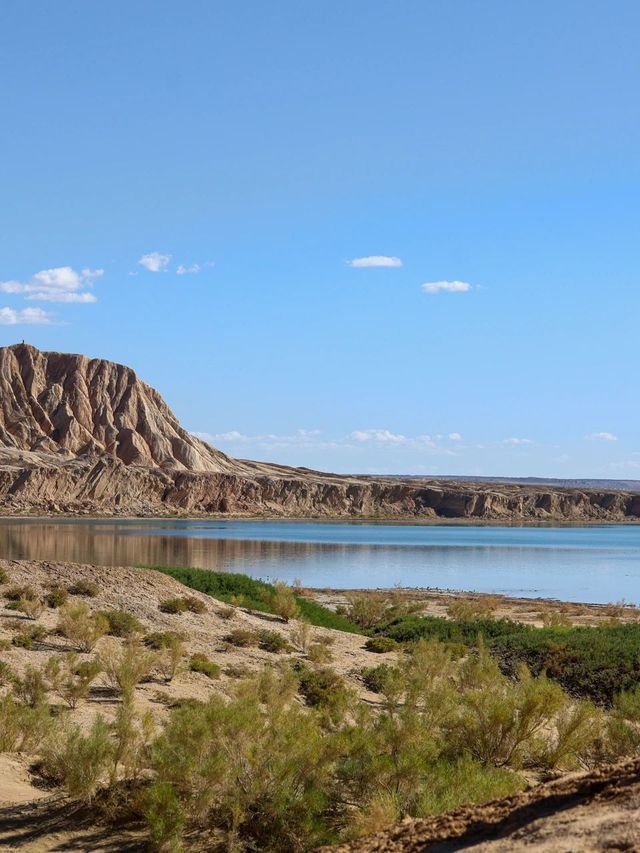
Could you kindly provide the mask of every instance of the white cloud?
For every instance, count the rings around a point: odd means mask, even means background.
[[[42,309],[29,307],[22,310],[16,310],[8,307],[0,308],[0,325],[47,325],[52,322],[49,314]]]
[[[370,256],[366,257],[355,258],[346,262],[350,267],[357,268],[365,268],[378,267],[395,268],[402,267],[402,261],[399,257],[385,256]]]
[[[512,437],[503,440],[503,444],[511,446],[521,446],[530,445],[533,443],[531,439],[525,438]]]
[[[457,293],[462,293],[470,291],[472,289],[472,285],[467,282],[461,281],[448,281],[444,280],[442,281],[429,282],[421,285],[422,291],[430,295],[434,295],[440,292]]]
[[[138,264],[142,266],[150,272],[158,272],[165,271],[172,258],[171,254],[163,254],[158,252],[146,253],[139,259]]]
[[[461,441],[462,439],[462,435],[457,432],[453,432],[448,434],[448,436],[449,440],[454,441]]]
[[[603,431],[601,432],[595,432],[590,434],[586,436],[587,439],[599,441],[614,442],[618,440],[618,437],[610,432]]]
[[[192,274],[196,274],[201,271],[201,267],[197,262],[188,267],[182,264],[179,265],[176,271],[178,275]]]
[[[385,429],[368,429],[354,431],[350,433],[350,438],[356,441],[361,442],[375,441],[384,443],[403,444],[409,440],[402,434],[395,434]]]
[[[96,296],[83,288],[91,287],[94,280],[105,274],[102,269],[83,269],[80,273],[69,266],[40,270],[28,282],[8,281],[0,282],[0,292],[23,295],[27,301],[37,301],[75,303],[93,303],[97,301]]]

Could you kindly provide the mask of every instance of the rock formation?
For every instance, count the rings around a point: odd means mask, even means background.
[[[185,431],[157,391],[142,382],[130,368],[103,360],[58,353],[45,353],[25,344],[0,348],[0,512],[52,512],[143,515],[216,513],[246,515],[326,517],[369,517],[414,519],[573,520],[640,520],[640,493],[618,490],[575,489],[512,483],[467,483],[450,480],[349,477],[233,459]]]

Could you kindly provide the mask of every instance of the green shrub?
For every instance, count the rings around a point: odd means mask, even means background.
[[[35,707],[31,707],[18,701],[13,693],[9,692],[0,697],[0,752],[36,752],[51,730],[52,724],[51,714],[48,705],[41,703]]]
[[[122,645],[112,640],[102,647],[98,659],[100,665],[110,686],[120,691],[126,700],[132,699],[135,686],[150,676],[158,661],[157,653],[150,651],[135,638],[131,637]]]
[[[344,680],[333,670],[326,667],[314,670],[303,667],[298,673],[299,689],[307,705],[311,707],[332,707],[342,705],[348,699],[348,692]]]
[[[115,610],[100,611],[100,613],[106,620],[108,624],[108,628],[107,633],[112,636],[119,637],[128,637],[143,632],[142,626],[138,619],[132,614],[122,610],[113,609]]]
[[[105,635],[109,629],[109,620],[101,613],[91,614],[87,605],[83,601],[76,604],[68,603],[59,608],[59,615],[58,632],[72,642],[82,651],[92,651],[99,639]]]
[[[212,679],[218,679],[220,676],[220,666],[217,664],[209,660],[207,656],[203,654],[194,654],[191,658],[189,665],[190,671],[203,674]]]
[[[375,667],[367,667],[362,670],[362,676],[364,685],[372,692],[377,693],[383,693],[392,674],[396,672],[395,668],[387,664],[381,664]]]
[[[69,594],[79,596],[94,598],[98,596],[99,592],[99,587],[95,582],[84,579],[80,579],[68,587]]]
[[[103,717],[99,716],[94,719],[90,731],[85,734],[79,726],[69,723],[49,738],[43,751],[43,769],[46,775],[55,780],[65,788],[70,797],[86,801],[91,800],[113,760],[114,752],[114,745],[109,732],[109,728]]]
[[[22,676],[15,675],[13,679],[13,687],[14,693],[23,703],[31,708],[35,708],[44,703],[47,693],[47,689],[44,677],[42,671],[31,665],[27,665]]]
[[[9,574],[4,566],[0,566],[0,585],[2,585],[9,582],[10,578]]]
[[[259,647],[264,650],[274,653],[278,653],[290,650],[290,646],[287,640],[280,634],[274,631],[262,630],[258,632]]]
[[[375,653],[386,653],[396,651],[399,647],[398,643],[395,639],[388,637],[380,636],[368,639],[364,644],[364,648],[368,651]]]
[[[71,652],[63,656],[53,656],[48,659],[44,669],[44,674],[50,689],[59,695],[62,700],[72,709],[76,708],[79,701],[87,697],[92,683],[101,671],[100,663],[96,659],[85,661],[81,661],[76,653]]]
[[[330,662],[333,656],[329,647],[326,643],[320,642],[319,641],[310,644],[307,650],[307,654],[306,656],[308,660],[314,663],[322,664]]]

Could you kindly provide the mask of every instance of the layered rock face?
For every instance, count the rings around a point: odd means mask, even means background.
[[[0,445],[13,449],[63,455],[67,457],[98,454],[116,457],[126,464],[195,471],[223,472],[233,470],[235,466],[231,460],[184,430],[159,394],[140,380],[131,368],[99,359],[90,359],[84,356],[41,352],[33,347],[23,344],[0,349]]]
[[[640,494],[621,491],[567,489],[529,485],[381,478],[349,477],[232,459],[184,430],[157,391],[140,381],[129,367],[78,355],[41,352],[25,344],[0,349],[0,513],[45,512],[138,515],[188,513],[315,517],[368,517],[433,520],[450,519],[613,521],[640,520]]]

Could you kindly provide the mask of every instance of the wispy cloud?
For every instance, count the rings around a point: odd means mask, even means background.
[[[441,281],[428,282],[421,285],[422,291],[430,295],[434,295],[441,292],[454,293],[465,293],[472,290],[472,285],[467,282],[454,280],[454,281],[441,280]]]
[[[526,438],[512,437],[503,440],[502,444],[509,446],[524,446],[533,444],[533,440]]]
[[[618,440],[618,437],[614,434],[610,432],[604,431],[599,432],[595,432],[587,435],[586,438],[590,440],[610,442],[614,442]]]
[[[11,294],[19,294],[29,301],[75,303],[93,303],[97,301],[97,297],[86,289],[91,287],[95,279],[101,277],[105,272],[101,269],[93,270],[86,268],[78,272],[69,266],[40,270],[28,282],[21,282],[13,280],[0,282],[0,292]]]
[[[391,256],[368,256],[352,259],[346,262],[350,267],[357,268],[367,268],[378,267],[395,268],[402,267],[402,261],[400,258]]]
[[[196,274],[201,271],[201,267],[198,263],[194,263],[193,265],[187,266],[180,264],[176,271],[176,275]]]
[[[48,325],[52,323],[49,313],[40,308],[35,307],[31,307],[20,310],[5,307],[0,309],[0,325]]]
[[[146,253],[139,259],[138,264],[151,272],[160,272],[165,271],[169,264],[172,256],[169,254],[163,254],[158,252]]]

